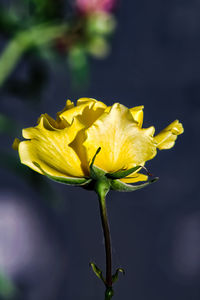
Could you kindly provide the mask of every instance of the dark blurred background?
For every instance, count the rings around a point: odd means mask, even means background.
[[[129,107],[144,105],[144,127],[154,125],[158,132],[177,118],[184,124],[185,132],[178,139],[174,149],[159,152],[155,159],[147,163],[148,170],[160,179],[157,183],[143,190],[126,194],[111,192],[107,200],[113,244],[114,268],[122,266],[127,274],[116,283],[114,299],[155,300],[196,300],[200,298],[200,214],[199,175],[200,79],[200,2],[196,0],[142,1],[110,1],[110,5],[102,7],[100,1],[97,17],[95,7],[87,7],[87,2],[50,1],[40,7],[41,1],[0,1],[0,6],[0,74],[1,89],[0,94],[0,131],[1,135],[0,172],[0,299],[36,300],[81,299],[103,299],[104,288],[99,279],[95,277],[88,265],[90,261],[95,261],[98,266],[105,267],[104,247],[97,200],[95,194],[78,188],[68,187],[51,182],[20,165],[17,155],[11,148],[14,137],[21,135],[21,128],[34,126],[40,114],[45,112],[53,116],[64,107],[66,99],[76,100],[84,96],[103,101],[108,105],[119,102]],[[53,26],[67,25],[52,37]],[[32,41],[29,40],[33,28],[37,28]],[[38,30],[37,24],[45,24],[44,31]]]

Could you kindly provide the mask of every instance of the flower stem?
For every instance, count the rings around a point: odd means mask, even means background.
[[[112,260],[111,249],[110,232],[109,228],[107,212],[106,205],[105,197],[102,197],[99,201],[100,209],[101,219],[103,230],[105,242],[106,263],[106,283],[108,287],[111,287],[112,285]]]
[[[113,293],[112,284],[112,258],[111,243],[109,226],[108,219],[106,204],[106,199],[107,189],[104,181],[99,186],[97,193],[99,198],[99,203],[101,219],[104,237],[105,243],[106,263],[106,278],[105,283],[106,287],[105,296],[105,300],[109,300],[112,298],[114,291]]]

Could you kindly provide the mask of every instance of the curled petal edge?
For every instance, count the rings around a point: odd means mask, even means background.
[[[37,162],[33,162],[33,163],[43,174],[44,175],[50,179],[57,182],[64,184],[78,186],[83,186],[89,184],[91,181],[91,179],[83,178],[67,177],[57,176],[53,176],[45,172]]]

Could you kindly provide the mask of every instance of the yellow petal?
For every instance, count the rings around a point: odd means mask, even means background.
[[[63,110],[57,113],[56,115],[57,117],[56,122],[59,123],[63,121],[68,124],[71,124],[72,120],[69,121],[71,122],[67,122],[67,121],[66,119],[62,119],[60,116],[65,113],[65,112],[74,108],[74,103],[70,100],[68,99],[66,102],[66,104]]]
[[[141,181],[147,181],[148,177],[149,176],[142,174],[138,173],[135,173],[131,174],[128,176],[119,180],[123,181],[121,182],[130,183],[135,183]]]
[[[93,98],[88,98],[84,97],[77,100],[77,106],[81,105],[85,103],[85,104],[87,103],[91,105],[92,104],[96,104],[96,107],[100,107],[104,109],[107,107],[103,102],[99,101],[97,101],[97,100]]]
[[[67,100],[64,109],[60,112],[57,113],[57,117],[55,121],[51,116],[50,116],[46,113],[41,115],[38,120],[38,124],[39,124],[41,119],[43,116],[45,117],[43,121],[44,123],[45,128],[50,129],[48,130],[55,129],[62,129],[70,125],[71,123],[72,122],[67,122],[67,120],[63,119],[60,118],[60,115],[65,112],[65,111],[70,109],[74,107],[74,103],[69,100]]]
[[[74,103],[70,100],[68,99],[66,102],[65,110],[66,108],[66,110],[70,109],[74,107]]]
[[[68,99],[66,102],[66,104],[63,110],[57,113],[58,118],[59,116],[60,115],[66,111],[73,108],[74,107],[74,103],[70,100]]]
[[[23,136],[30,140],[21,142],[19,145],[19,152],[20,158],[22,163],[28,166],[41,174],[41,170],[34,165],[33,162],[38,163],[43,170],[50,175],[55,176],[79,177],[83,177],[86,175],[82,169],[81,162],[79,158],[76,153],[69,145],[74,139],[77,134],[84,126],[75,118],[71,125],[61,130],[55,130],[47,128],[48,121],[43,114],[38,126],[33,128],[28,128],[23,130]]]
[[[103,103],[94,99],[90,98],[82,98],[77,101],[77,106],[70,109],[65,110],[59,114],[59,118],[64,119],[65,119],[70,125],[74,117],[77,117],[84,125],[88,127],[103,113],[107,106]]]
[[[130,109],[129,109],[132,115],[134,120],[137,122],[139,127],[142,127],[143,121],[143,110],[144,106],[136,106],[138,107],[134,107]]]
[[[42,126],[43,126],[47,129],[52,130],[61,129],[65,128],[69,126],[69,123],[65,120],[60,119],[57,115],[57,119],[55,120],[46,113],[40,116],[38,120],[38,124],[40,124],[40,121],[42,117],[43,119]]]
[[[156,135],[154,139],[157,144],[157,146],[160,150],[165,149],[169,149],[173,147],[177,138],[177,136],[183,133],[184,131],[182,124],[177,120],[176,120],[173,122],[163,130],[157,135]]]
[[[122,105],[115,103],[109,112],[105,112],[98,120],[96,120],[92,126],[86,130],[86,140],[83,144],[87,150],[88,159],[90,163],[98,148],[101,147],[101,151],[97,156],[95,160],[95,165],[108,172],[115,172],[124,169],[128,169],[141,164],[155,156],[156,152],[156,147],[152,135],[154,128],[144,129],[139,128],[137,123],[134,121],[129,109]]]

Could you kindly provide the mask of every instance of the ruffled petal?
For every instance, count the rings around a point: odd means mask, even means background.
[[[102,115],[107,106],[104,103],[91,98],[82,98],[77,101],[77,106],[69,109],[65,109],[59,114],[59,118],[64,119],[65,119],[70,125],[74,117],[77,117],[81,123],[82,122],[85,126],[89,127],[98,118]]]
[[[176,120],[173,122],[163,130],[157,135],[154,138],[155,143],[156,141],[157,146],[160,150],[165,149],[169,149],[173,147],[177,138],[177,136],[183,133],[184,131],[182,124],[177,120]]]
[[[144,106],[136,106],[138,107],[134,107],[130,109],[129,109],[132,115],[134,120],[137,122],[139,127],[141,128],[143,123],[143,110]]]
[[[64,120],[60,119],[57,115],[57,119],[55,120],[50,116],[46,113],[40,116],[38,120],[38,124],[40,124],[40,121],[42,117],[43,119],[43,123],[42,123],[45,128],[49,130],[63,129],[69,126],[69,124],[66,120],[62,119]]]
[[[100,118],[96,120],[92,126],[86,130],[86,141],[83,143],[86,149],[89,162],[91,162],[91,160],[95,154],[98,147],[101,147],[101,151],[97,156],[95,160],[95,165],[110,173],[113,172],[124,169],[129,169],[135,166],[139,165],[152,158],[156,155],[156,147],[153,138],[154,130],[153,126],[147,129],[140,129],[134,120],[128,108],[122,105],[115,103],[109,112],[105,112]]]
[[[65,107],[62,109],[63,110],[57,113],[57,117],[60,118],[59,116],[66,111],[70,109],[74,108],[74,102],[72,102],[72,101],[68,99],[66,102]]]
[[[30,140],[20,142],[19,147],[19,152],[20,158],[22,163],[28,166],[38,172],[42,174],[41,170],[33,163],[35,162],[40,165],[41,168],[51,176],[83,177],[86,175],[82,168],[80,160],[76,153],[69,145],[74,139],[78,132],[83,129],[84,126],[75,118],[71,125],[61,130],[55,129],[49,127],[49,122],[44,115],[40,118],[40,122],[37,127],[28,128],[23,130],[23,137]]]

